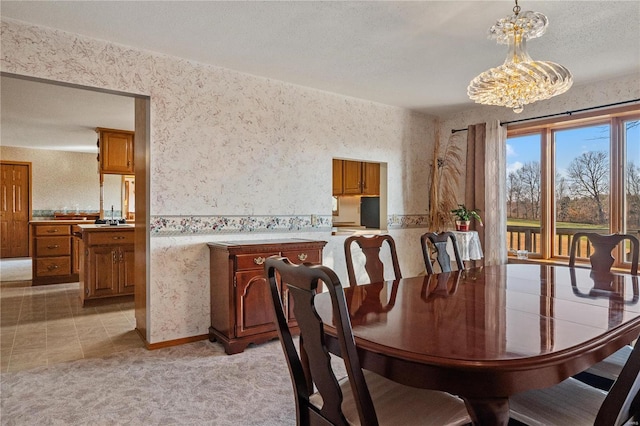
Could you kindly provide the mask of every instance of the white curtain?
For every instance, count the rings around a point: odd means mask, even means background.
[[[476,226],[484,252],[484,265],[507,264],[506,228],[506,129],[501,126],[499,121],[495,120],[491,122],[468,126],[465,196],[465,203],[468,208],[480,209],[485,227]]]

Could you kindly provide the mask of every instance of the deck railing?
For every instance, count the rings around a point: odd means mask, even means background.
[[[521,250],[525,250],[529,253],[540,254],[541,241],[540,237],[541,231],[540,227],[523,226],[507,225],[507,247],[510,252]],[[595,232],[605,234],[609,233],[608,227],[600,229],[594,228],[586,230],[583,228],[556,228],[555,243],[556,251],[555,255],[560,256],[569,256],[569,251],[573,235],[578,232]],[[578,245],[577,252],[577,257],[582,258],[588,258],[592,252],[591,244],[585,239],[584,243]],[[640,230],[628,230],[629,234],[637,234],[640,238]]]

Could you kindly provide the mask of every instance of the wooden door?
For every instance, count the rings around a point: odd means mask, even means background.
[[[2,163],[0,174],[0,258],[29,257],[29,236],[30,204],[30,163]]]

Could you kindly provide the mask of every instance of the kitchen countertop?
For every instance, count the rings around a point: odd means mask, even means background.
[[[389,232],[387,230],[375,229],[370,229],[362,227],[333,227],[331,235],[341,235],[345,236],[354,235],[364,235],[385,234]]]
[[[44,219],[40,220],[32,220],[28,223],[33,224],[53,225],[76,224],[93,224],[94,220],[70,220],[64,219],[60,220],[50,219]]]
[[[83,231],[99,232],[116,231],[121,231],[119,230],[126,231],[135,229],[135,224],[131,223],[131,224],[108,225],[106,224],[78,224],[78,227]]]

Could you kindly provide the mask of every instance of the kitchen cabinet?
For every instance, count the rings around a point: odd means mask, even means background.
[[[360,195],[379,196],[380,192],[380,163],[365,162],[346,160],[339,160],[333,159],[333,195]]]
[[[295,239],[280,240],[242,241],[209,243],[210,255],[210,289],[211,325],[209,329],[209,341],[221,341],[227,354],[235,354],[243,351],[249,343],[261,343],[277,337],[276,327],[273,322],[273,309],[267,281],[264,275],[264,261],[269,257],[275,255],[287,257],[293,263],[309,262],[316,264],[322,264],[322,251],[327,241]],[[287,290],[281,291],[283,305],[289,314],[288,321],[292,331],[296,331],[296,323],[293,314],[293,306]]]
[[[362,162],[362,173],[363,177],[362,182],[362,195],[380,196],[380,164],[378,163]]]
[[[45,220],[30,222],[32,239],[32,285],[40,285],[73,282],[77,282],[79,278],[78,260],[79,258],[75,240],[72,236],[72,226],[79,223],[87,223],[87,221]]]
[[[110,227],[90,225],[80,227],[81,245],[80,297],[83,305],[87,300],[101,298],[128,295],[134,295],[134,256],[135,252],[134,245],[134,227],[125,225]]]
[[[130,131],[102,128],[97,127],[96,131],[98,134],[98,141],[99,153],[98,157],[99,163],[99,173],[104,174],[134,174],[134,132]]]
[[[343,194],[343,189],[342,185],[343,177],[343,160],[333,159],[333,166],[332,170],[333,178],[333,195],[335,196]]]

